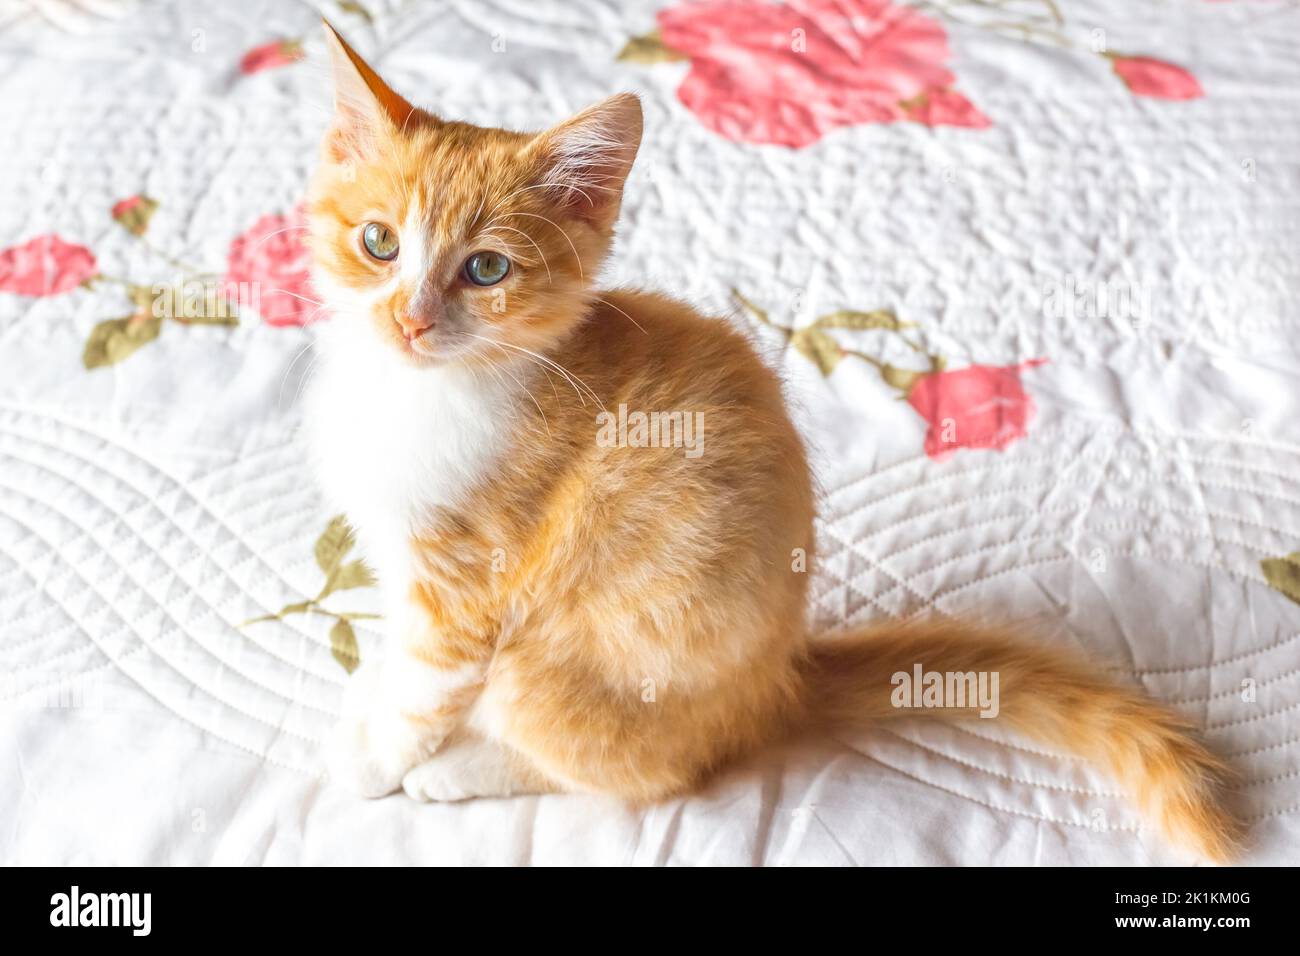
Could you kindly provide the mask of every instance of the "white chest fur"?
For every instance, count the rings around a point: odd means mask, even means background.
[[[375,569],[385,590],[405,587],[410,577],[410,535],[421,528],[434,508],[459,505],[471,488],[489,477],[511,434],[516,399],[503,383],[504,376],[471,372],[463,367],[414,368],[364,328],[323,329],[318,339],[319,363],[306,395],[305,424],[317,480],[331,507],[346,512],[357,532],[360,548]]]

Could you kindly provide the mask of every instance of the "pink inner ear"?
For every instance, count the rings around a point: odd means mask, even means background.
[[[404,128],[416,110],[410,103],[389,87],[367,63],[327,23],[326,32],[332,58],[335,84],[335,124],[326,135],[330,154],[340,161],[364,156],[373,145],[374,139]]]
[[[350,139],[344,129],[336,123],[327,130],[325,138],[328,154],[335,162],[343,163],[354,157],[349,144]]]
[[[617,214],[624,184],[639,147],[642,125],[639,101],[631,94],[621,94],[594,106],[552,131],[540,137],[546,156],[546,170],[543,180],[556,187],[551,191],[570,214],[598,225],[609,225]]]
[[[557,162],[549,172],[547,181],[555,186],[549,191],[569,214],[581,219],[595,221],[605,216],[611,205],[618,205],[624,175],[618,175],[616,166],[593,157],[588,159],[567,159]]]

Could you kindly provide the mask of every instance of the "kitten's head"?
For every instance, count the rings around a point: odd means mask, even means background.
[[[615,95],[542,134],[517,133],[443,120],[412,106],[392,89],[327,25],[336,81],[335,114],[309,194],[308,213],[316,283],[335,315],[333,323],[349,324],[354,334],[373,336],[415,365],[495,359],[523,348],[536,353],[556,343],[583,318],[594,294],[590,285],[608,252],[625,182],[643,131],[640,105],[634,94]]]

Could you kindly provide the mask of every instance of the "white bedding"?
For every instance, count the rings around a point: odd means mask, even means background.
[[[1300,548],[1300,10],[1293,3],[1131,0],[1060,4],[1026,0],[1001,11],[943,1],[884,35],[871,32],[896,11],[880,0],[666,14],[653,41],[659,3],[606,0],[320,4],[320,9],[409,97],[450,117],[536,129],[620,88],[643,95],[648,131],[629,189],[611,281],[670,290],[748,327],[781,375],[815,450],[823,500],[813,614],[820,629],[916,613],[983,609],[1039,622],[1046,640],[1077,645],[1188,714],[1243,773],[1236,806],[1252,826],[1247,863],[1297,863],[1300,849],[1300,567],[1285,558]],[[0,248],[0,311],[0,862],[15,863],[191,863],[1146,864],[1179,862],[1098,772],[977,723],[961,729],[921,721],[773,753],[724,775],[700,794],[640,812],[600,799],[564,795],[425,807],[399,796],[366,803],[326,784],[317,752],[347,673],[330,648],[336,618],[317,612],[246,624],[317,594],[324,576],[312,549],[329,521],[303,465],[298,396],[312,338],[290,300],[267,294],[232,325],[163,322],[158,335],[112,363],[85,350],[96,324],[134,312],[127,287],[228,270],[236,236],[291,227],[329,101],[314,7],[301,2],[25,2],[0,12]],[[929,446],[917,388],[909,404],[871,362],[924,371],[927,353],[972,373],[927,384],[944,395]],[[795,348],[738,302],[733,287],[777,324],[801,328],[839,310],[890,310],[908,329],[840,329],[800,337]],[[993,383],[1008,404],[996,448],[960,447]],[[298,289],[293,230],[262,243],[282,263],[273,288]],[[334,613],[374,611],[372,590],[354,587],[324,599]],[[723,67],[743,44],[782,51],[750,74]],[[354,623],[362,658],[383,640],[374,619]],[[753,99],[773,70],[783,70],[772,101]],[[249,56],[272,40],[306,41]]]

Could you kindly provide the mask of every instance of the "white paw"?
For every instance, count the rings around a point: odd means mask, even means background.
[[[363,717],[346,716],[337,723],[325,744],[325,753],[330,779],[365,797],[372,798],[385,796],[398,790],[406,772],[427,755],[426,749],[409,722],[398,713],[373,713]]]
[[[466,785],[465,775],[459,762],[436,757],[409,770],[401,780],[402,788],[410,798],[423,802],[450,802],[468,799],[476,795]]]

